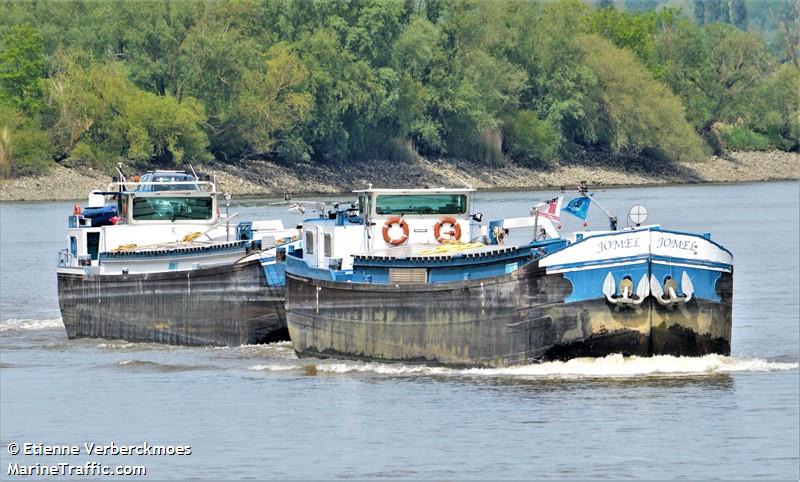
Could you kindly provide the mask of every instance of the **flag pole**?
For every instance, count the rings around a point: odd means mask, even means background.
[[[618,218],[612,214],[603,206],[593,198],[593,195],[588,194],[588,187],[585,181],[581,181],[577,186],[578,192],[583,196],[589,198],[590,202],[596,205],[607,217],[609,221],[610,229],[616,232],[618,225]]]

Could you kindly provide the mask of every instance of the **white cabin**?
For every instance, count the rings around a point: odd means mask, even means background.
[[[75,206],[72,215],[68,217],[67,248],[59,252],[59,268],[104,274],[112,274],[196,269],[231,262],[232,257],[241,257],[241,240],[258,241],[266,248],[284,239],[296,236],[297,230],[286,230],[281,222],[276,220],[241,223],[232,216],[228,218],[220,214],[217,191],[215,183],[181,171],[154,171],[146,174],[136,181],[111,182],[105,191],[91,191],[86,207]],[[171,251],[169,256],[163,256],[165,250]]]
[[[411,245],[436,245],[449,242],[469,242],[480,234],[472,223],[481,217],[472,213],[474,193],[473,188],[395,189],[369,189],[353,191],[358,195],[357,209],[332,214],[326,218],[306,220],[303,224],[303,258],[310,267],[328,269],[352,269],[353,254],[380,250],[401,251]]]

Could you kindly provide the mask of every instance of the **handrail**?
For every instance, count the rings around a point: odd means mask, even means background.
[[[72,261],[74,257],[68,248],[64,248],[58,252],[58,267],[68,267],[73,265]]]
[[[127,188],[134,188],[140,186],[154,185],[159,186],[182,185],[188,185],[207,186],[211,188],[208,192],[212,192],[216,193],[215,186],[213,182],[208,181],[188,180],[182,181],[151,181],[145,182],[141,181],[137,182],[130,181],[112,182],[107,185],[107,190],[112,191],[116,188],[122,187]]]

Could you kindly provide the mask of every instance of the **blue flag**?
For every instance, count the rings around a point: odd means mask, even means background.
[[[582,221],[586,219],[591,201],[589,197],[584,196],[570,200],[567,204],[562,210],[567,212],[581,219]]]

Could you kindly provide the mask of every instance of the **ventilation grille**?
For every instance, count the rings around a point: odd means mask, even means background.
[[[395,284],[423,284],[427,283],[427,269],[423,268],[399,268],[393,269],[389,268],[389,282]]]

